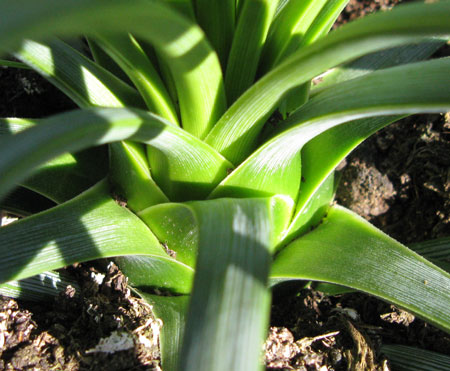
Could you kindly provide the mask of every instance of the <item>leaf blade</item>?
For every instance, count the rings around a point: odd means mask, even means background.
[[[231,164],[220,155],[201,141],[179,128],[170,124],[157,116],[138,110],[115,108],[105,108],[70,112],[54,116],[29,129],[14,136],[1,141],[0,150],[0,172],[2,179],[0,186],[0,196],[16,182],[20,181],[28,175],[34,167],[64,152],[74,152],[92,145],[102,144],[127,139],[143,142],[155,147],[169,159],[170,168],[162,169],[167,172],[167,181],[171,188],[162,190],[170,197],[177,199],[185,197],[201,197],[208,194],[212,188],[224,178]],[[60,124],[66,122],[65,126]]]
[[[4,282],[26,278],[47,270],[57,269],[70,264],[95,259],[130,254],[146,255],[163,264],[167,262],[176,273],[180,276],[182,283],[178,283],[176,279],[171,280],[165,285],[170,289],[183,292],[187,291],[186,282],[192,274],[192,270],[169,257],[164,251],[156,238],[146,226],[134,214],[116,204],[109,196],[107,182],[101,182],[85,193],[74,199],[49,210],[21,220],[0,229],[0,254],[1,258],[0,281]],[[163,284],[160,277],[155,277],[155,284]]]
[[[276,279],[307,279],[329,282],[362,290],[407,309],[446,331],[450,331],[450,321],[448,317],[448,309],[450,302],[450,275],[389,237],[349,210],[337,206],[332,208],[324,222],[316,229],[290,244],[278,254],[272,267],[271,278]]]
[[[266,332],[270,295],[266,287],[266,276],[275,239],[271,224],[276,224],[275,218],[271,211],[275,204],[284,201],[274,199],[220,199],[189,204],[195,210],[199,224],[199,248],[194,285],[180,363],[187,370],[259,370],[260,347]],[[233,354],[232,360],[228,354]]]
[[[418,4],[399,7],[389,12],[372,15],[346,25],[330,34],[313,44],[291,55],[287,60],[261,79],[242,95],[238,101],[230,107],[206,138],[206,142],[221,153],[234,164],[240,163],[253,149],[258,135],[264,123],[288,90],[305,82],[332,67],[339,64],[371,52],[421,40],[428,36],[450,35],[450,27],[447,21],[447,16],[450,12],[450,5],[447,1],[431,4]],[[414,23],[413,32],[410,26]]]

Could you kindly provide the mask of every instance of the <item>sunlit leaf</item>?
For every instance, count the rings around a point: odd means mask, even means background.
[[[446,331],[450,331],[450,321],[447,310],[450,306],[450,275],[391,238],[355,214],[341,207],[334,206],[329,212],[323,223],[314,230],[291,243],[277,255],[272,266],[271,278],[279,281],[295,279],[325,281],[357,289],[374,295],[414,313]]]
[[[450,2],[439,2],[430,4],[417,4],[400,7],[389,12],[371,15],[360,20],[350,23],[335,31],[313,44],[295,53],[276,68],[262,78],[243,94],[228,110],[206,138],[206,142],[216,149],[235,165],[243,161],[254,149],[256,140],[264,123],[276,107],[278,103],[289,90],[324,72],[330,68],[369,53],[400,45],[417,42],[428,36],[446,36],[450,34],[450,24],[447,16],[450,11]]]

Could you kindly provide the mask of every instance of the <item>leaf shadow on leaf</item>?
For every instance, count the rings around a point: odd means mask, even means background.
[[[72,203],[69,207],[59,206],[29,217],[5,227],[0,230],[0,255],[3,263],[0,273],[0,282],[6,282],[12,280],[21,275],[30,276],[40,272],[32,267],[40,262],[40,254],[42,250],[52,251],[53,260],[56,264],[49,263],[49,269],[55,269],[78,262],[80,252],[82,251],[84,260],[93,259],[101,255],[94,241],[90,238],[90,234],[82,222],[83,215],[107,202],[105,198],[96,199],[91,197],[88,202],[78,203]],[[19,245],[22,239],[26,240],[33,235],[33,245],[19,252],[12,250],[10,245]],[[82,250],[74,248],[82,241]]]

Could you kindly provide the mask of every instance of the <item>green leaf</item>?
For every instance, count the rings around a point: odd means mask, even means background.
[[[231,104],[246,90],[252,85],[257,71],[259,60],[271,21],[277,5],[278,0],[243,0],[243,6],[240,14],[229,55],[225,77],[225,85],[228,103]]]
[[[291,222],[289,226],[284,233],[280,243],[277,247],[277,251],[293,239],[311,230],[318,225],[326,214],[335,195],[338,182],[337,178],[334,172],[330,171],[324,179],[321,179],[321,183],[316,184],[316,187],[309,193],[305,188],[304,175],[302,175],[302,181],[296,209]],[[302,169],[303,171],[304,166],[303,164]]]
[[[435,112],[446,111],[450,102],[450,92],[443,87],[450,82],[449,74],[450,68],[450,57],[422,62],[412,63],[378,71],[333,86],[318,93],[310,101],[279,125],[280,130],[284,130],[314,118],[330,116],[341,116],[349,112],[354,112],[356,116],[372,116],[376,110],[380,110],[380,114],[387,115],[398,113],[417,113],[424,109],[422,105]],[[372,112],[368,115],[363,113],[370,108]],[[397,110],[401,105],[405,110]],[[438,89],[434,88],[437,83]]]
[[[322,8],[318,14],[300,42],[298,48],[309,45],[328,33],[343,10],[349,1],[350,0],[329,0]]]
[[[61,41],[53,41],[46,45],[31,41],[27,41],[16,55],[46,77],[82,107],[104,106],[119,107],[126,105],[144,105],[136,91]],[[136,145],[124,143],[118,143],[111,146],[111,166],[113,170],[113,180],[117,182],[117,188],[124,193],[124,196],[132,200],[131,207],[135,206],[135,200],[140,198],[144,194],[153,196],[142,198],[143,208],[155,203],[155,199],[165,198],[152,179],[149,172],[144,173],[138,161],[127,150],[132,147],[139,151]],[[146,57],[132,46],[125,44],[129,47],[125,50],[139,61],[145,78],[156,78],[146,62]],[[171,115],[167,113],[170,108],[164,105],[164,98],[170,99],[164,96],[161,89],[151,96],[147,95],[147,101],[154,99],[157,108],[172,119]],[[137,68],[132,76],[135,82],[139,73]],[[150,83],[142,82],[141,90],[147,88]],[[52,194],[52,187],[44,190],[46,195]],[[142,189],[133,188],[130,184],[139,184]],[[119,59],[127,67],[128,60]],[[60,195],[56,195],[59,200],[63,200]],[[38,184],[39,189],[42,189],[42,184]],[[64,186],[62,197],[66,192]],[[161,195],[158,198],[152,195]],[[143,147],[140,151],[144,151]]]
[[[191,135],[156,116],[142,111],[116,108],[103,108],[69,112],[44,120],[38,125],[18,134],[0,141],[0,197],[17,182],[21,181],[37,166],[65,152],[74,152],[90,146],[128,139],[146,143],[159,150],[165,160],[160,169],[154,169],[162,174],[162,181],[159,185],[171,199],[204,197],[226,176],[227,170],[232,166],[224,158],[205,144]]]
[[[424,112],[439,112],[447,110],[450,106],[450,90],[446,89],[450,82],[450,59],[442,59],[396,67],[384,70],[336,85],[318,94],[287,120],[279,125],[283,132],[262,146],[220,183],[210,196],[212,198],[223,197],[234,193],[247,196],[280,194],[290,197],[295,203],[300,187],[300,174],[301,170],[300,151],[307,142],[327,130],[344,122],[367,116]],[[308,189],[308,197],[302,197],[302,204],[298,207],[303,207],[310,198],[311,194],[329,173],[318,171],[314,166],[314,170],[321,174],[320,181],[314,182],[314,186]],[[368,136],[372,129],[365,127]],[[351,132],[348,140],[354,139]]]
[[[332,1],[327,1],[301,40],[292,51],[299,49],[311,44],[328,33],[334,23],[348,2],[348,0],[330,0]],[[298,87],[289,92],[287,97],[284,99],[280,105],[280,112],[284,115],[286,115],[294,110],[298,108],[308,100],[311,84],[308,80],[305,84]]]
[[[6,67],[16,68],[25,69],[31,69],[30,67],[25,64],[24,63],[7,60],[0,59],[0,65]]]
[[[313,44],[295,53],[276,68],[262,78],[243,94],[228,110],[222,117],[207,137],[206,142],[221,153],[234,164],[240,163],[254,148],[257,137],[261,130],[262,126],[276,107],[287,91],[307,81],[332,67],[372,52],[400,45],[417,42],[427,37],[438,36],[445,37],[450,34],[450,24],[447,19],[450,12],[450,2],[439,2],[430,4],[415,4],[399,7],[389,12],[371,15],[360,20],[350,23],[335,31]]]
[[[450,257],[450,238],[441,238],[437,239],[415,243],[407,247],[427,259],[435,265],[449,273],[450,273],[450,263],[448,260]],[[313,286],[316,290],[324,292],[328,295],[335,295],[355,291],[347,287],[331,284],[324,282],[318,282]]]
[[[267,286],[267,276],[273,247],[277,240],[276,231],[270,227],[288,221],[289,215],[280,216],[276,209],[284,210],[283,200],[278,198],[264,199],[222,199],[191,203],[190,205],[195,211],[199,225],[199,250],[194,285],[180,363],[184,370],[253,370],[260,369],[260,349],[266,333],[270,301],[270,296]]]
[[[115,187],[115,192],[125,199],[129,208],[135,212],[138,212],[148,207],[170,201],[153,180],[150,173],[150,168],[144,148],[139,144],[132,142],[125,142],[123,141],[111,144],[109,150],[110,161],[112,165],[108,175]],[[131,162],[134,166],[129,166]]]
[[[332,207],[321,226],[291,243],[277,255],[272,266],[271,279],[278,281],[296,279],[324,281],[350,287],[372,294],[401,307],[445,330],[450,332],[450,321],[448,315],[450,304],[450,275],[383,233],[355,214],[341,207]]]
[[[325,0],[290,0],[282,9],[272,23],[264,47],[263,55],[261,59],[260,74],[263,75],[275,66],[286,57],[296,50],[301,40],[321,9],[327,1]]]
[[[39,120],[35,119],[11,118],[0,118],[0,135],[10,135],[15,134],[26,129],[35,125]]]
[[[175,10],[182,15],[193,21],[195,20],[194,3],[193,5],[194,0],[163,0],[166,4]]]
[[[328,86],[348,80],[382,69],[392,67],[398,65],[420,61],[428,58],[441,47],[445,44],[445,40],[439,40],[431,39],[422,43],[397,47],[369,54],[347,64],[337,67],[322,77],[320,83],[316,85],[312,88],[312,95]]]
[[[148,109],[169,121],[175,124],[179,125],[176,110],[166,89],[160,77],[147,56],[137,41],[129,34],[127,35],[120,35],[110,36],[98,35],[96,39],[99,44],[124,71],[136,87],[144,100]]]
[[[149,227],[155,235],[164,245],[168,249],[174,252],[177,260],[191,267],[195,267],[199,242],[198,229],[198,224],[193,211],[189,204],[173,203],[167,203],[154,206],[141,211],[138,215]]]
[[[147,277],[148,286],[153,278],[159,286],[164,276],[166,288],[176,290],[180,285],[177,278],[192,275],[192,270],[169,257],[165,252],[155,237],[140,219],[126,209],[120,206],[109,196],[107,182],[102,182],[78,197],[54,208],[21,220],[4,227],[0,228],[0,283],[29,277],[47,270],[57,269],[74,263],[106,257],[134,254],[139,254],[149,256],[156,262],[161,261],[161,265],[170,265],[171,271],[177,273],[168,277],[164,275]]]
[[[141,291],[152,292],[159,290],[172,295],[189,294],[192,289],[194,270],[181,262],[172,258],[166,253],[164,257],[156,256],[150,256],[149,252],[145,255],[137,255],[132,252],[125,251],[123,255],[114,258],[114,260],[120,268],[122,272],[126,275],[131,286]],[[164,251],[163,247],[160,244],[159,248]]]
[[[111,107],[120,107],[126,105],[141,108],[145,107],[137,91],[125,83],[60,40],[53,40],[45,43],[28,40],[24,40],[19,51],[14,54],[17,58],[45,77],[75,102],[79,107],[92,107],[96,106]]]
[[[388,357],[389,363],[395,370],[402,371],[426,371],[430,370],[439,371],[445,371],[450,369],[450,356],[414,347],[399,345],[383,345],[381,348],[381,352]]]
[[[129,84],[131,87],[132,83],[125,73],[109,55],[90,37],[84,37],[89,47],[90,52],[94,61],[99,65],[110,72],[118,78]]]
[[[23,187],[17,187],[9,193],[2,199],[0,199],[0,209],[11,213],[18,216],[27,216],[50,208],[55,206],[55,203],[43,196],[37,193],[27,189]]]
[[[428,259],[450,260],[450,237],[445,237],[426,241],[424,241],[410,245],[409,247],[417,253],[423,256]]]
[[[312,210],[309,204],[316,198],[315,194],[320,188],[322,183],[342,160],[359,144],[370,135],[385,126],[402,118],[402,116],[384,116],[358,120],[332,128],[319,135],[306,144],[301,153],[302,159],[302,184],[297,207],[296,215],[287,233],[286,242],[303,233],[307,226],[304,222]],[[396,48],[372,54],[362,58],[341,69],[339,68],[332,74],[333,78],[326,76],[324,81],[318,87],[325,83],[325,87],[330,85],[334,82],[340,82],[361,76],[375,70],[409,62],[420,60],[428,57],[443,43],[439,41],[429,41],[422,44]],[[307,210],[306,215],[302,210]]]
[[[108,164],[105,148],[93,148],[74,154],[66,153],[39,166],[31,177],[22,182],[23,186],[44,196],[57,203],[61,203],[74,197],[90,187],[106,176]],[[41,122],[38,120],[28,120],[13,118],[7,118],[5,119],[0,119],[0,137],[3,137],[20,132]]]
[[[224,71],[226,68],[226,64],[233,37],[235,26],[235,20],[236,16],[235,11],[235,0],[222,0],[218,1],[204,0],[195,0],[196,8],[197,20],[207,36],[213,48],[217,53],[223,69]]]
[[[144,299],[152,305],[152,309],[156,317],[162,320],[163,325],[161,329],[160,340],[161,358],[164,371],[176,371],[181,349],[182,338],[183,338],[186,319],[186,314],[189,301],[189,296],[171,296],[173,297],[151,295],[144,292],[138,292]]]
[[[176,84],[180,101],[181,113],[184,128],[196,136],[204,137],[223,112],[226,106],[221,70],[217,55],[213,52],[200,28],[163,3],[143,0],[134,1],[132,8],[127,0],[113,0],[106,2],[99,0],[65,0],[56,4],[51,0],[42,0],[38,8],[32,0],[20,0],[13,3],[2,3],[0,7],[0,34],[9,36],[0,38],[0,42],[2,50],[12,50],[26,37],[40,38],[56,34],[63,36],[79,34],[81,29],[85,34],[129,32],[153,43],[169,65]]]
[[[71,276],[63,271],[61,272],[48,271],[19,281],[11,281],[0,285],[0,295],[15,298],[22,300],[40,302],[48,300],[57,296],[64,292],[69,285],[75,289],[75,295],[79,295],[80,288],[76,280]]]
[[[66,153],[48,161],[44,164],[36,168],[35,173],[20,183],[25,187],[40,194],[57,203],[61,203],[70,199],[78,195],[89,188],[102,179],[107,175],[108,167],[108,157],[106,148],[92,148],[73,154]]]

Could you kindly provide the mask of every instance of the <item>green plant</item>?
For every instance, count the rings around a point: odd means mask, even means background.
[[[0,2],[0,48],[46,77],[79,105],[81,109],[38,120],[8,118],[1,121],[0,166],[2,196],[19,184],[15,194],[3,198],[1,207],[28,214],[30,210],[16,201],[27,188],[59,205],[0,229],[0,282],[19,280],[72,263],[113,256],[134,287],[154,308],[165,324],[161,335],[164,369],[174,369],[177,361],[183,370],[259,369],[260,345],[267,329],[270,295],[268,285],[290,280],[315,280],[365,291],[402,307],[449,332],[450,274],[397,242],[351,212],[339,206],[329,206],[335,192],[334,168],[352,149],[371,134],[403,116],[419,112],[444,112],[450,108],[450,59],[424,60],[443,43],[450,33],[450,2],[415,4],[365,18],[326,35],[347,1],[249,0],[193,1],[99,0],[30,1],[20,0]],[[68,37],[81,34],[86,35],[93,61],[54,36]],[[339,64],[317,87],[310,89],[311,79]],[[109,167],[100,160],[105,147],[90,148],[108,143]],[[286,118],[273,124],[271,116],[278,108]],[[182,347],[180,341],[186,308],[190,299]],[[154,287],[176,296],[152,295]],[[113,200],[124,197],[128,209]]]

